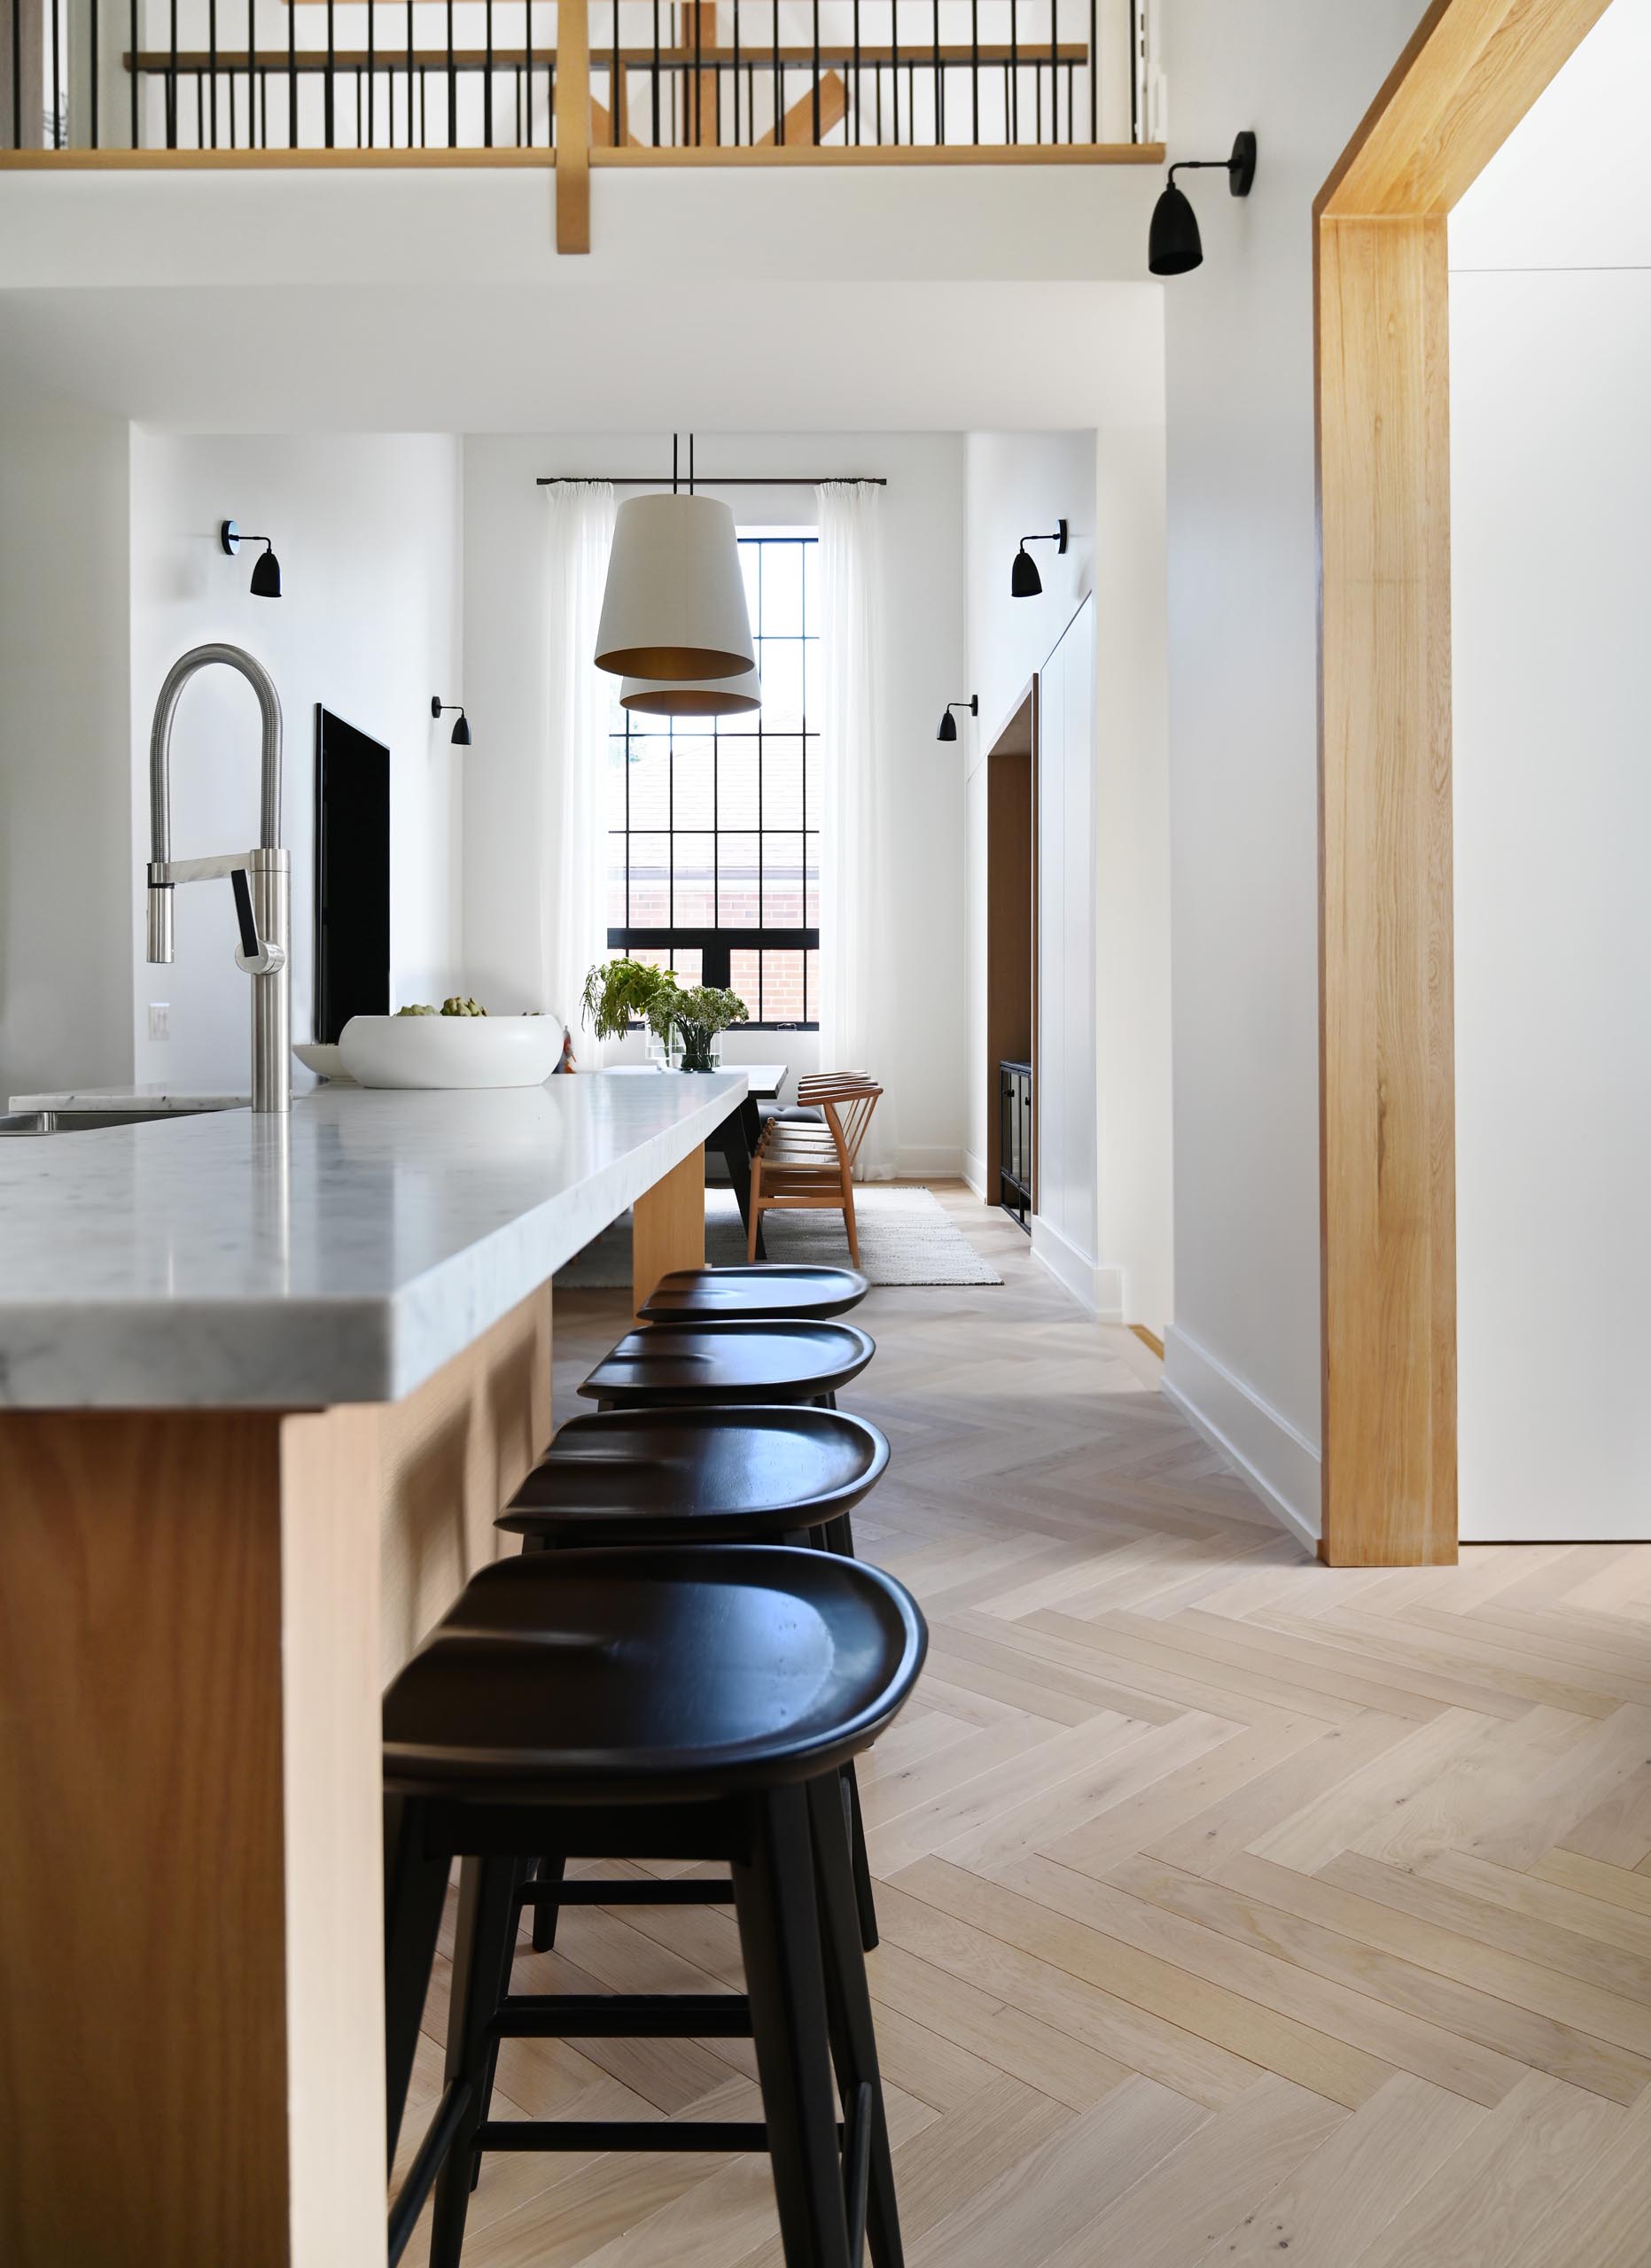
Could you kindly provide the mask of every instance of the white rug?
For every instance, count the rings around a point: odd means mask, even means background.
[[[861,1270],[875,1285],[999,1285],[1003,1278],[973,1247],[928,1188],[870,1184],[855,1192]],[[763,1216],[767,1255],[772,1260],[845,1267],[849,1260],[841,1213],[820,1211]],[[628,1214],[575,1257],[554,1279],[563,1288],[624,1288],[631,1283],[631,1237]],[[706,1190],[706,1260],[711,1265],[729,1265],[746,1260],[745,1238],[732,1190],[713,1186]]]

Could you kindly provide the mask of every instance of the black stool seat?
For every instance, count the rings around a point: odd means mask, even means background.
[[[770,1263],[752,1263],[677,1271],[665,1276],[639,1312],[643,1321],[690,1322],[723,1319],[829,1319],[853,1309],[871,1288],[866,1277],[846,1268]]]
[[[502,1528],[565,1548],[610,1544],[762,1542],[825,1526],[853,1510],[882,1476],[889,1459],[888,1441],[874,1425],[848,1413],[805,1406],[638,1410],[580,1416],[566,1422],[497,1523]]]
[[[580,1394],[611,1408],[781,1403],[822,1400],[850,1382],[870,1362],[876,1345],[866,1332],[842,1322],[783,1321],[646,1324],[627,1334],[578,1388]]]
[[[385,1787],[400,1792],[555,1805],[698,1802],[818,1777],[837,1768],[877,1737],[910,1695],[926,1650],[926,1627],[907,1592],[881,1570],[820,1551],[752,1545],[720,1550],[586,1551],[516,1557],[485,1566],[386,1692],[384,1707]]]

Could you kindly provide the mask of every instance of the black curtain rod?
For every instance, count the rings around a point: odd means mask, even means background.
[[[803,485],[812,486],[825,484],[888,485],[887,477],[833,475],[805,476],[695,476],[697,487]],[[604,481],[611,485],[633,485],[660,488],[669,485],[670,476],[621,476],[583,474],[537,477],[536,485]]]

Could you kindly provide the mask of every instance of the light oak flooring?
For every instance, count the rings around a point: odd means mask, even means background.
[[[860,1547],[912,1586],[931,1617],[934,1643],[916,1701],[861,1769],[884,1942],[871,1964],[910,2268],[1248,2268],[1286,2254],[1300,2268],[1643,2268],[1651,2241],[1651,1550],[1554,1547],[1469,1550],[1457,1571],[1328,1572],[1308,1561],[1156,1390],[1156,1363],[1133,1337],[1086,1321],[1032,1261],[1020,1232],[958,1189],[941,1193],[1008,1278],[1003,1287],[876,1291],[860,1313],[880,1352],[849,1400],[890,1433],[892,1472],[856,1519]],[[669,2154],[674,2117],[756,2116],[749,2042],[507,2046],[500,2115],[657,2117],[663,2150],[653,2158],[495,2157],[473,2201],[465,2268],[779,2268],[767,2161]],[[556,1956],[518,1958],[519,1988],[702,1990],[739,1980],[732,1917],[705,1909],[569,1913]],[[625,1322],[619,1295],[587,1293],[557,1303],[557,1409]],[[424,2040],[413,2128],[439,2085],[439,2047]],[[428,2018],[439,2038],[448,1980],[438,1973]]]

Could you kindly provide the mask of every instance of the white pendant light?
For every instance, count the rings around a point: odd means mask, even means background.
[[[724,679],[752,671],[756,661],[732,511],[726,503],[701,493],[647,493],[624,501],[618,511],[595,656],[596,667],[621,676],[669,682]]]
[[[753,713],[762,706],[759,674],[752,669],[733,677],[673,683],[627,677],[620,696],[621,706],[628,711],[674,718],[715,718]]]

